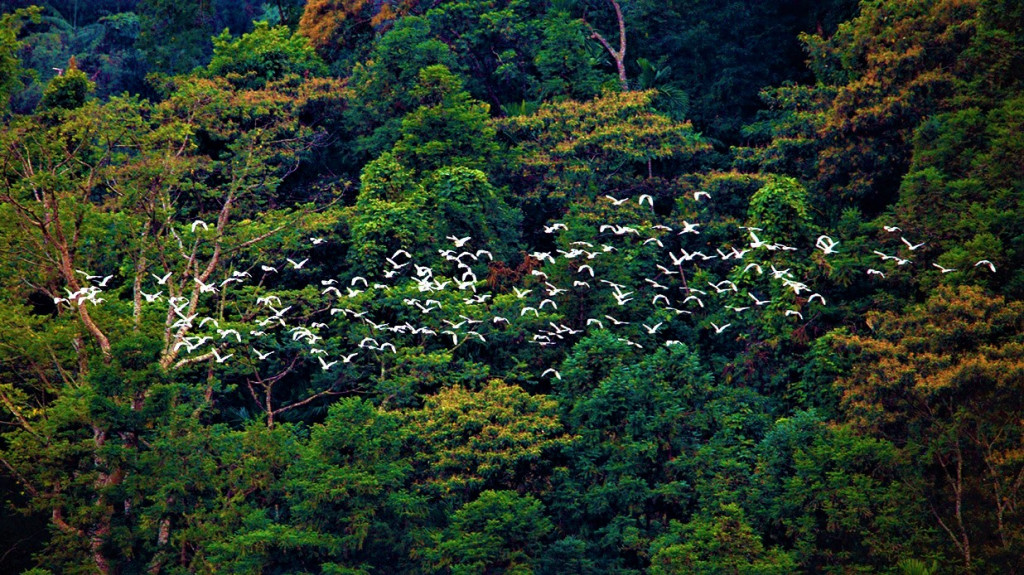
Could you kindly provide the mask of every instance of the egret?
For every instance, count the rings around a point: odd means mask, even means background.
[[[702,301],[699,297],[694,295],[691,295],[684,299],[682,303],[685,304],[689,302],[690,301],[695,300],[699,305],[703,309],[704,305]]]
[[[561,293],[568,291],[568,290],[563,288],[559,288],[555,286],[549,282],[545,282],[547,292],[549,296],[555,296]]]
[[[818,237],[816,243],[816,247],[822,250],[824,254],[829,254],[836,253],[834,248],[839,243],[832,240],[828,235],[822,235]]]
[[[993,263],[988,260],[983,259],[974,264],[974,268],[979,266],[984,265],[988,267],[992,273],[996,273],[996,268]]]
[[[727,327],[731,326],[731,323],[727,323],[721,326],[719,326],[713,322],[710,322],[710,324],[714,329],[716,334],[721,334]]]
[[[914,251],[921,247],[925,245],[925,242],[917,244],[913,244],[905,238],[901,236],[901,241],[907,246],[910,251]]]
[[[653,280],[648,278],[644,278],[645,282],[651,285],[653,289],[666,290],[670,288]]]
[[[747,295],[753,300],[755,305],[760,306],[762,306],[771,302],[771,300],[761,300],[757,298],[754,294],[748,293]]]
[[[199,285],[200,293],[217,293],[217,287],[211,284],[206,284],[199,279],[198,278],[194,278],[195,283]]]

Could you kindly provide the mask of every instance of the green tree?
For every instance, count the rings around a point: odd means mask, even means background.
[[[485,103],[473,100],[463,88],[461,80],[442,65],[433,65],[420,69],[417,82],[411,93],[418,107],[402,118],[399,138],[391,150],[398,159],[421,174],[445,166],[457,166],[487,171],[496,167],[498,148],[495,138],[495,131],[489,122],[489,107]]]
[[[268,82],[281,79],[291,74],[300,75],[321,75],[326,71],[326,67],[303,37],[293,33],[285,26],[271,27],[267,22],[257,22],[253,30],[234,40],[227,29],[213,39],[213,56],[207,68],[208,75],[225,77],[234,85],[243,89],[258,89],[264,87]]]
[[[91,92],[95,90],[95,84],[89,80],[85,73],[78,69],[75,59],[72,57],[64,73],[52,79],[44,91],[40,104],[43,109],[74,109],[82,106]]]
[[[553,529],[552,523],[544,514],[543,504],[532,496],[519,494],[513,491],[499,491],[487,490],[480,493],[478,498],[465,504],[452,515],[452,523],[438,538],[435,549],[431,552],[433,564],[444,572],[455,574],[467,574],[489,572],[515,573],[525,575],[532,574],[536,558],[544,547],[547,537]]]
[[[856,357],[852,372],[836,382],[843,393],[843,416],[860,433],[894,442],[907,456],[921,459],[920,478],[907,477],[908,486],[919,480],[929,487],[922,493],[934,521],[933,528],[946,536],[946,554],[958,557],[964,569],[1009,570],[1021,555],[1022,535],[1017,511],[1024,463],[1019,450],[1022,435],[1021,414],[1022,351],[1018,336],[1024,305],[989,295],[975,286],[941,288],[922,305],[913,306],[901,314],[890,312],[869,315],[870,336],[847,335],[834,338],[838,350]]]
[[[546,500],[555,520],[565,534],[577,536],[595,546],[590,554],[608,571],[644,568],[650,543],[674,519],[686,516],[693,503],[694,469],[690,463],[706,430],[705,423],[695,415],[705,408],[713,381],[700,367],[695,354],[682,345],[674,345],[633,361],[626,359],[630,347],[603,331],[581,340],[562,366],[562,378],[555,387],[565,411],[568,431],[579,437],[565,450],[566,466],[557,468],[553,476],[554,489]]]
[[[612,92],[585,102],[568,101],[545,104],[532,115],[511,117],[499,123],[499,129],[514,141],[519,163],[514,168],[513,185],[525,195],[524,210],[532,214],[532,229],[552,217],[560,217],[577,198],[596,198],[603,194],[620,194],[627,190],[646,189],[643,183],[646,179],[653,194],[664,188],[664,178],[654,178],[654,165],[690,164],[695,157],[709,148],[688,122],[678,122],[656,112],[652,107],[653,92]]]
[[[403,425],[409,438],[407,448],[412,457],[417,490],[432,498],[457,502],[469,501],[486,489],[509,488],[520,490],[540,489],[544,482],[550,454],[570,440],[564,433],[552,399],[541,396],[531,396],[519,387],[492,380],[476,392],[456,387],[445,389],[427,399],[424,408],[403,413]]]
[[[749,515],[762,532],[772,534],[772,539],[791,551],[792,558],[807,571],[825,571],[848,568],[869,571],[883,570],[901,558],[927,552],[933,542],[924,503],[913,485],[904,483],[913,463],[897,446],[884,439],[861,436],[848,427],[831,425],[814,411],[806,411],[778,420],[758,446],[757,467],[752,484]]]
[[[764,130],[776,136],[767,147],[753,153],[760,163],[790,164],[807,168],[812,196],[834,203],[835,212],[853,204],[875,214],[895,200],[900,181],[908,166],[912,133],[924,118],[953,106],[964,74],[971,71],[961,66],[965,54],[977,32],[979,1],[959,3],[923,1],[907,3],[892,2],[862,3],[857,17],[841,25],[832,36],[806,35],[802,37],[810,56],[810,66],[819,83],[812,86],[784,86],[767,94],[770,107],[781,111],[776,120],[761,124]]]
[[[238,403],[232,384],[246,379],[237,366],[220,369],[215,356],[232,352],[224,339],[192,355],[185,345],[211,329],[191,321],[204,313],[223,328],[252,329],[254,302],[236,301],[233,291],[208,288],[259,256],[261,243],[297,220],[289,211],[268,209],[265,202],[314,135],[282,107],[302,103],[269,93],[239,95],[217,81],[183,81],[167,100],[154,104],[123,97],[14,119],[2,135],[3,186],[0,190],[3,296],[0,309],[12,339],[5,338],[0,361],[11,367],[0,382],[3,411],[16,424],[4,432],[4,467],[29,493],[28,509],[48,512],[54,535],[48,543],[52,564],[62,571],[110,572],[164,565],[171,540],[191,548],[195,534],[184,526],[174,493],[151,500],[153,485],[177,470],[161,465],[165,454],[155,447],[203,440],[194,434],[216,433],[190,424],[204,415],[212,400]],[[276,415],[328,393],[336,382],[317,381],[275,396],[269,387],[260,401],[272,426]],[[194,516],[214,534],[232,531],[238,523]],[[256,372],[247,389],[272,378]],[[211,453],[200,446],[196,457]]]
[[[141,29],[137,45],[143,52],[152,69],[171,74],[184,73],[204,64],[212,48],[210,40],[216,29],[216,2],[205,0],[147,0],[138,6]]]
[[[711,517],[699,517],[684,525],[674,521],[669,532],[656,540],[652,547],[652,563],[650,571],[651,575],[666,575],[676,573],[712,574],[729,573],[748,575],[764,575],[793,573],[798,567],[790,555],[778,548],[767,548],[746,520],[741,508],[735,504],[724,504]]]
[[[19,33],[27,21],[40,21],[39,8],[26,8],[3,14],[0,18],[0,114],[6,114],[9,109],[12,94],[24,86],[23,82],[26,72],[22,67],[18,54],[23,42],[19,40]]]
[[[456,60],[448,46],[431,35],[428,21],[421,17],[408,17],[402,19],[376,42],[367,60],[354,67],[349,83],[352,93],[347,118],[357,136],[357,151],[371,157],[391,148],[399,138],[403,117],[421,104],[414,92],[420,80],[420,71],[427,67],[440,64],[452,69]]]

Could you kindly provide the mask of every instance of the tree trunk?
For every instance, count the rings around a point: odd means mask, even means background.
[[[619,46],[617,51],[608,40],[589,24],[584,20],[591,32],[591,38],[597,40],[606,50],[610,55],[615,63],[619,78],[621,87],[624,92],[629,90],[625,67],[626,45],[625,24],[621,8],[617,0],[608,0],[612,6],[615,12],[617,21],[619,37]]]

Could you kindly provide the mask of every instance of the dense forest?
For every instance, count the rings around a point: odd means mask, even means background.
[[[1024,2],[1015,0],[182,0],[0,1],[0,572],[33,574],[238,573],[409,574],[1024,574]]]

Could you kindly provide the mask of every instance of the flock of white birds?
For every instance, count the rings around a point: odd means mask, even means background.
[[[165,354],[176,367],[207,360],[222,364],[236,358],[251,368],[274,360],[283,340],[301,344],[300,361],[308,361],[327,372],[369,354],[378,362],[382,354],[395,354],[405,345],[435,344],[453,349],[471,341],[487,342],[490,336],[516,328],[524,343],[545,347],[567,343],[592,330],[608,330],[625,344],[637,347],[680,344],[670,337],[676,322],[686,322],[689,329],[705,329],[714,337],[724,337],[748,324],[750,314],[772,313],[786,322],[809,322],[814,311],[827,305],[826,297],[807,283],[808,267],[783,264],[817,249],[824,259],[842,252],[842,242],[821,234],[812,246],[789,245],[756,227],[740,227],[733,243],[710,248],[701,238],[702,224],[685,221],[673,228],[665,225],[606,223],[574,235],[564,222],[543,227],[563,249],[531,252],[529,271],[511,291],[492,289],[485,280],[493,255],[468,237],[448,236],[449,247],[438,251],[443,266],[424,265],[403,249],[394,250],[376,277],[314,278],[319,296],[288,302],[263,286],[284,269],[303,270],[309,258],[233,271],[216,284],[189,277],[175,278],[175,271],[152,275],[154,292],[139,291],[147,306],[166,304]],[[903,237],[898,226],[885,226],[885,233],[899,235],[901,246],[896,252],[872,251],[881,260],[878,266],[863,271],[880,282],[894,269],[917,264],[913,256],[927,244]],[[90,285],[53,300],[58,305],[99,305],[112,277],[80,272]],[[227,297],[234,284],[251,286],[254,300],[238,306],[211,305],[202,298]],[[399,294],[406,313],[370,305],[375,297]],[[207,223],[197,220],[187,227],[193,235],[208,232]],[[640,266],[656,273],[624,278],[623,273]],[[997,267],[988,260],[979,260],[973,267],[994,273]],[[632,198],[603,197],[614,206],[622,206]],[[199,309],[220,309],[218,317],[200,316]],[[540,377],[562,377],[549,366]],[[636,201],[653,206],[653,199],[645,194]],[[958,271],[931,262],[943,274]],[[312,246],[328,243],[324,238],[309,238]],[[636,254],[651,258],[636,266]],[[570,241],[573,236],[596,239]],[[599,315],[582,312],[603,309]],[[622,253],[632,261],[618,261]],[[238,317],[226,317],[235,308]]]

